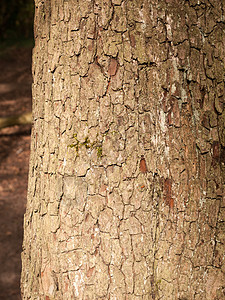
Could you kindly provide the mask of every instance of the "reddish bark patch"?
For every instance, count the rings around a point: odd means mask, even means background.
[[[142,156],[140,162],[140,171],[143,173],[147,173],[148,169],[147,171],[147,166],[146,161],[143,155]]]
[[[93,47],[93,44],[89,44],[88,46],[88,50],[91,51],[92,51]]]
[[[106,196],[107,192],[107,185],[103,184],[100,186],[99,193],[100,195],[105,196]]]
[[[169,126],[173,125],[172,118],[171,113],[172,115],[172,113],[171,109],[168,113],[167,117],[167,121]]]
[[[64,282],[64,285],[65,289],[64,289],[66,293],[68,290],[69,286],[67,282]]]
[[[180,127],[180,111],[177,99],[174,101],[173,112],[174,121],[173,123],[175,127]]]
[[[111,58],[108,70],[108,72],[110,76],[114,76],[115,75],[117,71],[118,63],[116,59],[112,58]]]
[[[90,217],[90,214],[88,212],[85,217],[85,222],[89,222],[88,221]]]
[[[118,23],[120,19],[118,15],[115,17],[116,22]]]
[[[171,208],[175,207],[174,206],[174,199],[172,197],[172,180],[168,178],[167,177],[164,181],[164,199],[167,205]]]
[[[88,278],[92,276],[94,271],[95,267],[91,267],[93,268],[89,268],[86,274],[86,275]]]
[[[220,158],[220,162],[225,164],[225,148],[221,148]]]
[[[220,155],[220,145],[218,141],[214,141],[213,144],[213,158],[217,160],[219,159]]]
[[[163,93],[162,108],[165,114],[166,113],[168,112],[167,107],[167,97],[168,93],[169,92],[165,91]]]
[[[208,113],[206,113],[203,115],[202,122],[202,126],[208,129],[210,128],[209,122],[209,118]]]
[[[132,47],[135,47],[136,43],[135,38],[131,33],[130,38],[130,42]]]
[[[213,157],[212,165],[214,165],[218,162],[220,161],[220,143],[218,141],[214,141],[212,147],[212,159]]]

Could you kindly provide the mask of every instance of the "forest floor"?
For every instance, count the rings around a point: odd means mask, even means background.
[[[20,294],[21,250],[22,250],[23,226],[23,216],[25,211],[29,156],[30,148],[30,137],[31,125],[26,125],[22,126],[16,126],[0,129],[0,300],[17,300],[21,299]],[[31,70],[31,48],[22,48],[12,47],[0,54],[0,117],[5,117],[19,114],[25,112],[31,111],[31,85],[32,81]]]

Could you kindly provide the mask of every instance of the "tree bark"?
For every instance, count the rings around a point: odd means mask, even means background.
[[[225,200],[223,194],[225,171],[224,167],[225,157],[224,63],[225,47],[224,1],[144,0],[137,1],[107,0],[36,1],[35,26],[35,46],[33,54],[33,124],[27,208],[24,222],[23,265],[21,282],[23,299],[180,299],[223,299],[225,295],[224,256],[225,230]]]

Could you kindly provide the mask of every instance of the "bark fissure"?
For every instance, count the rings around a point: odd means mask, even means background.
[[[115,0],[63,1],[48,0],[44,2],[36,0],[35,27],[35,46],[33,54],[33,124],[27,208],[24,225],[22,291],[24,299],[196,299],[224,299],[224,208],[225,148],[224,127],[225,123],[224,98],[224,43],[225,31],[223,1],[200,1],[154,0],[128,1]]]

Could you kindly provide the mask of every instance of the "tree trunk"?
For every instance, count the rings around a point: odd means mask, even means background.
[[[225,295],[224,256],[225,230],[225,200],[223,196],[225,150],[224,69],[225,47],[224,1],[144,0],[137,1],[105,0],[36,1],[35,28],[35,46],[33,54],[33,123],[27,208],[24,225],[22,288],[23,299],[163,299],[167,300],[182,299],[223,299]]]

